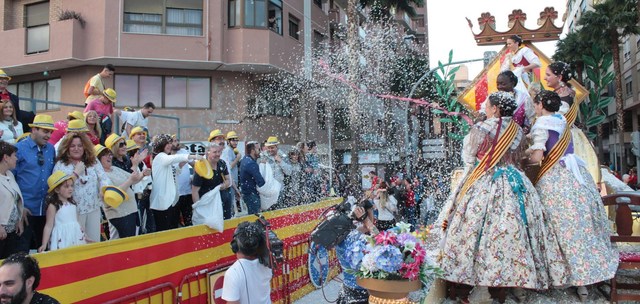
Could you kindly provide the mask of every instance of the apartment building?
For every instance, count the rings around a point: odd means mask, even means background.
[[[624,111],[624,120],[625,130],[623,130],[625,139],[623,144],[618,142],[615,102],[613,102],[609,105],[607,119],[603,122],[604,126],[603,131],[605,135],[603,139],[603,145],[605,153],[604,159],[606,159],[612,164],[616,164],[620,162],[619,155],[622,148],[626,150],[626,160],[621,160],[632,166],[638,166],[640,159],[639,147],[634,147],[633,140],[633,132],[640,130],[640,36],[635,35],[625,37],[620,48],[620,59],[623,85]],[[578,28],[578,21],[583,14],[589,10],[593,10],[593,5],[603,1],[604,0],[569,0],[567,3],[567,13],[565,23],[567,26],[564,32],[572,32]],[[614,96],[615,90],[615,84],[612,82],[607,89],[607,96]]]
[[[344,121],[327,120],[326,112],[336,110],[330,101],[307,100],[303,98],[257,98],[261,91],[271,85],[264,76],[279,70],[299,75],[305,67],[305,53],[312,53],[333,37],[337,30],[346,24],[347,0],[95,0],[82,0],[1,0],[0,7],[1,40],[9,43],[0,56],[0,67],[13,77],[8,89],[21,97],[63,102],[80,105],[84,102],[83,89],[86,81],[108,63],[116,66],[115,77],[106,81],[105,87],[114,87],[118,94],[116,107],[130,106],[136,108],[151,100],[158,107],[154,114],[178,117],[182,125],[181,140],[194,141],[206,140],[209,131],[214,129],[235,130],[243,140],[261,140],[276,134],[282,142],[290,146],[303,138],[317,140],[321,154],[329,155],[329,130],[346,130]],[[426,7],[417,7],[418,15],[412,18],[400,11],[395,13],[395,18],[407,37],[419,45],[427,45]],[[176,133],[176,121],[154,117],[149,124],[153,132]],[[38,103],[36,111],[48,113],[61,120],[72,107]],[[335,144],[346,149],[350,141],[336,140]],[[31,104],[23,101],[22,108],[29,109]],[[360,10],[361,17],[366,17],[366,12]]]

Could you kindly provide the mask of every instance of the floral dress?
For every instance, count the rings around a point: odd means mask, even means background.
[[[555,262],[561,255],[555,238],[547,232],[541,202],[534,187],[517,165],[522,154],[523,133],[520,128],[515,138],[504,155],[495,166],[479,177],[463,195],[459,194],[461,187],[469,176],[468,171],[457,188],[445,204],[436,223],[436,240],[439,244],[440,267],[444,272],[444,280],[476,286],[503,287],[518,287],[534,289],[547,289],[550,282],[565,282],[568,271],[565,264]],[[463,153],[463,160],[472,169],[477,161],[490,151],[500,123],[499,119],[491,118],[474,126],[464,140]],[[502,120],[501,132],[505,130],[511,118],[506,116]],[[446,230],[441,228],[446,220]]]
[[[602,201],[593,180],[585,167],[586,163],[573,153],[573,145],[571,142],[564,156],[547,172],[543,175],[535,187],[541,199],[544,209],[545,215],[549,220],[548,226],[551,233],[555,234],[563,253],[562,260],[569,265],[570,272],[567,284],[573,286],[583,286],[607,280],[613,277],[618,266],[618,256],[610,241],[610,229]],[[558,141],[566,126],[566,121],[563,115],[556,114],[539,117],[532,129],[531,136],[533,143],[530,150],[542,150],[546,154]]]

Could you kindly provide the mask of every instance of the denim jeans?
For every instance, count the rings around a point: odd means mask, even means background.
[[[248,210],[248,214],[256,214],[260,212],[261,205],[260,201],[260,197],[257,193],[254,193],[250,194],[243,194],[243,199],[246,205]]]

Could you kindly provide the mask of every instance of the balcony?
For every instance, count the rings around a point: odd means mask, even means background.
[[[396,11],[395,15],[395,21],[402,25],[403,26],[407,29],[411,29],[411,28],[413,24],[412,20],[406,12],[402,11]]]
[[[7,68],[15,66],[27,66],[44,62],[66,61],[76,59],[85,59],[84,43],[83,38],[83,29],[78,21],[74,19],[68,20],[54,21],[49,24],[48,33],[48,41],[36,41],[39,45],[43,46],[45,50],[37,53],[28,54],[27,47],[27,28],[19,28],[0,32],[0,41],[11,42],[11,47],[7,47],[3,49],[3,56],[0,56],[0,66]],[[41,39],[46,39],[46,28],[42,28],[40,33],[43,34]],[[45,49],[48,43],[48,50]]]

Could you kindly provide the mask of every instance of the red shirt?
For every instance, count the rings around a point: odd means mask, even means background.
[[[415,194],[413,190],[411,189],[407,189],[406,193],[406,197],[405,206],[408,207],[415,207],[416,205],[415,198]]]

